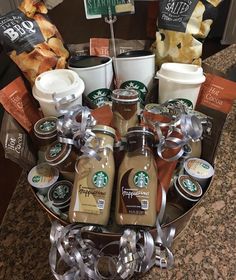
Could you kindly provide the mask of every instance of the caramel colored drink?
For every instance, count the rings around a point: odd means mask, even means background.
[[[80,159],[77,166],[78,173],[76,173],[70,205],[69,214],[69,218],[71,222],[76,222],[92,224],[106,225],[108,222],[110,214],[110,208],[112,192],[114,182],[115,168],[113,153],[113,149],[115,130],[109,127],[99,125],[94,128],[93,131],[100,140],[100,144],[98,154],[102,160],[98,160],[94,157],[85,157]],[[95,148],[95,143],[92,144]]]
[[[115,215],[117,224],[122,225],[154,226],[156,221],[157,180],[157,172],[156,163],[152,151],[154,136],[150,130],[144,127],[133,127],[128,130],[127,137],[127,152],[120,166],[118,173],[118,177],[116,201],[116,208]]]

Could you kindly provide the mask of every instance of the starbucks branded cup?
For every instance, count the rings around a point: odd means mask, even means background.
[[[201,85],[205,80],[205,76],[204,76],[202,67],[195,65],[190,64],[174,63],[163,63],[160,69],[156,74],[156,78],[159,79],[159,96],[158,100],[160,104],[170,100],[177,99],[182,99],[186,103],[192,105],[189,107],[195,108],[199,93]]]
[[[78,74],[80,78],[82,78],[85,84],[85,90],[83,94],[86,100],[93,105],[99,107],[110,101],[111,101],[111,95],[113,87],[113,73],[112,60],[110,57],[88,56],[83,56],[75,55],[70,58],[68,68],[72,70]]]
[[[146,94],[152,87],[153,83],[153,79],[155,75],[155,54],[149,51],[143,50],[135,50],[133,51],[126,52],[118,55],[117,58],[113,58],[113,62],[116,75],[116,79],[120,88],[124,89],[128,89],[132,88],[139,91],[140,95],[140,99],[141,103],[144,103]]]
[[[36,79],[32,91],[34,97],[39,103],[44,116],[45,117],[49,116],[53,116],[57,117],[61,115],[59,108],[60,107],[65,110],[78,105],[82,105],[82,94],[84,90],[84,82],[80,79],[78,75],[72,71],[67,69],[57,69],[53,70],[47,71],[39,75]]]

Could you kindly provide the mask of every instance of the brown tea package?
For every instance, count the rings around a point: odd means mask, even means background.
[[[15,64],[4,52],[0,50],[0,62],[1,60],[0,69],[0,102],[3,106],[5,110],[13,116],[16,120],[27,132],[31,132],[34,124],[41,118],[41,114],[38,109],[37,104],[29,92],[18,68]]]
[[[4,48],[11,58],[19,67],[31,84],[34,83],[36,77],[43,72],[57,68],[65,68],[67,58],[70,55],[63,45],[62,39],[56,27],[51,23],[46,15],[47,9],[42,1],[27,0],[23,0],[19,7],[19,9],[12,11],[5,15],[0,17],[0,41]]]
[[[162,63],[169,62],[188,63],[201,65],[201,60],[203,39],[207,37],[210,31],[211,26],[217,15],[217,11],[220,3],[224,0],[204,0],[200,1],[196,0],[192,1],[186,0],[160,0],[160,7],[157,24],[156,41],[154,46],[156,54],[156,62],[159,67]]]
[[[210,163],[213,163],[215,158],[216,150],[220,137],[227,115],[230,111],[232,107],[233,103],[236,98],[236,83],[225,79],[221,77],[210,74],[206,74],[206,80],[201,89],[197,103],[196,110],[202,112],[208,116],[208,122],[205,127],[203,135],[202,146],[202,153],[201,157]]]
[[[11,115],[6,112],[4,112],[1,128],[0,136],[0,140],[5,152],[5,158],[9,159],[17,164],[24,169],[29,170],[36,165],[36,158],[35,154],[32,149],[32,143],[30,143],[29,135],[24,131]]]
[[[90,41],[90,55],[104,56],[108,56],[113,57],[113,51],[112,42],[110,39],[104,38],[91,38]],[[149,46],[149,41],[145,40],[131,40],[115,39],[116,54],[118,55],[122,53],[134,50],[143,50],[148,48]]]

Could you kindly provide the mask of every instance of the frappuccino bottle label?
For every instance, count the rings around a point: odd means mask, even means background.
[[[105,205],[105,199],[106,193],[105,189],[101,187],[94,187],[95,183],[91,186],[89,186],[87,179],[88,178],[83,178],[83,179],[79,181],[79,186],[76,199],[74,211],[78,211],[82,213],[96,214],[100,214],[103,212]],[[100,186],[103,184],[99,183]]]
[[[144,215],[145,211],[149,209],[149,204],[150,194],[148,186],[149,184],[149,177],[146,172],[142,171],[135,172],[134,168],[125,172],[121,179],[121,185],[120,202],[119,213],[129,214]]]
[[[145,100],[145,97],[148,91],[147,87],[141,82],[139,81],[133,80],[129,80],[121,84],[120,88],[123,89],[134,89],[138,91],[139,93],[140,102],[144,104]]]
[[[98,89],[88,94],[88,97],[91,102],[99,107],[100,106],[104,105],[103,104],[108,102],[111,101],[111,97],[112,91],[110,89],[104,88],[100,88],[102,89]]]

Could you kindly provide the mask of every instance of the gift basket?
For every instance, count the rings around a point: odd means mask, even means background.
[[[66,48],[57,27],[46,17],[47,9],[42,1],[28,1],[24,0],[17,10],[1,17],[0,36],[4,49],[1,53],[2,68],[1,77],[0,101],[6,111],[2,122],[1,141],[5,149],[5,155],[28,171],[28,179],[35,200],[47,213],[52,223],[50,238],[52,245],[49,256],[49,263],[56,279],[126,279],[145,273],[155,265],[161,268],[171,268],[174,264],[174,257],[171,251],[171,245],[191,219],[192,214],[200,201],[207,194],[214,171],[214,155],[224,121],[235,97],[233,91],[234,83],[207,73],[201,67],[201,55],[202,41],[208,34],[220,1],[160,1],[160,5],[155,43],[148,47],[141,41],[130,42],[115,39],[113,24],[120,15],[136,13],[134,1],[84,1],[86,19],[103,18],[110,28],[111,39],[91,38],[89,53],[85,53],[75,47]]]

